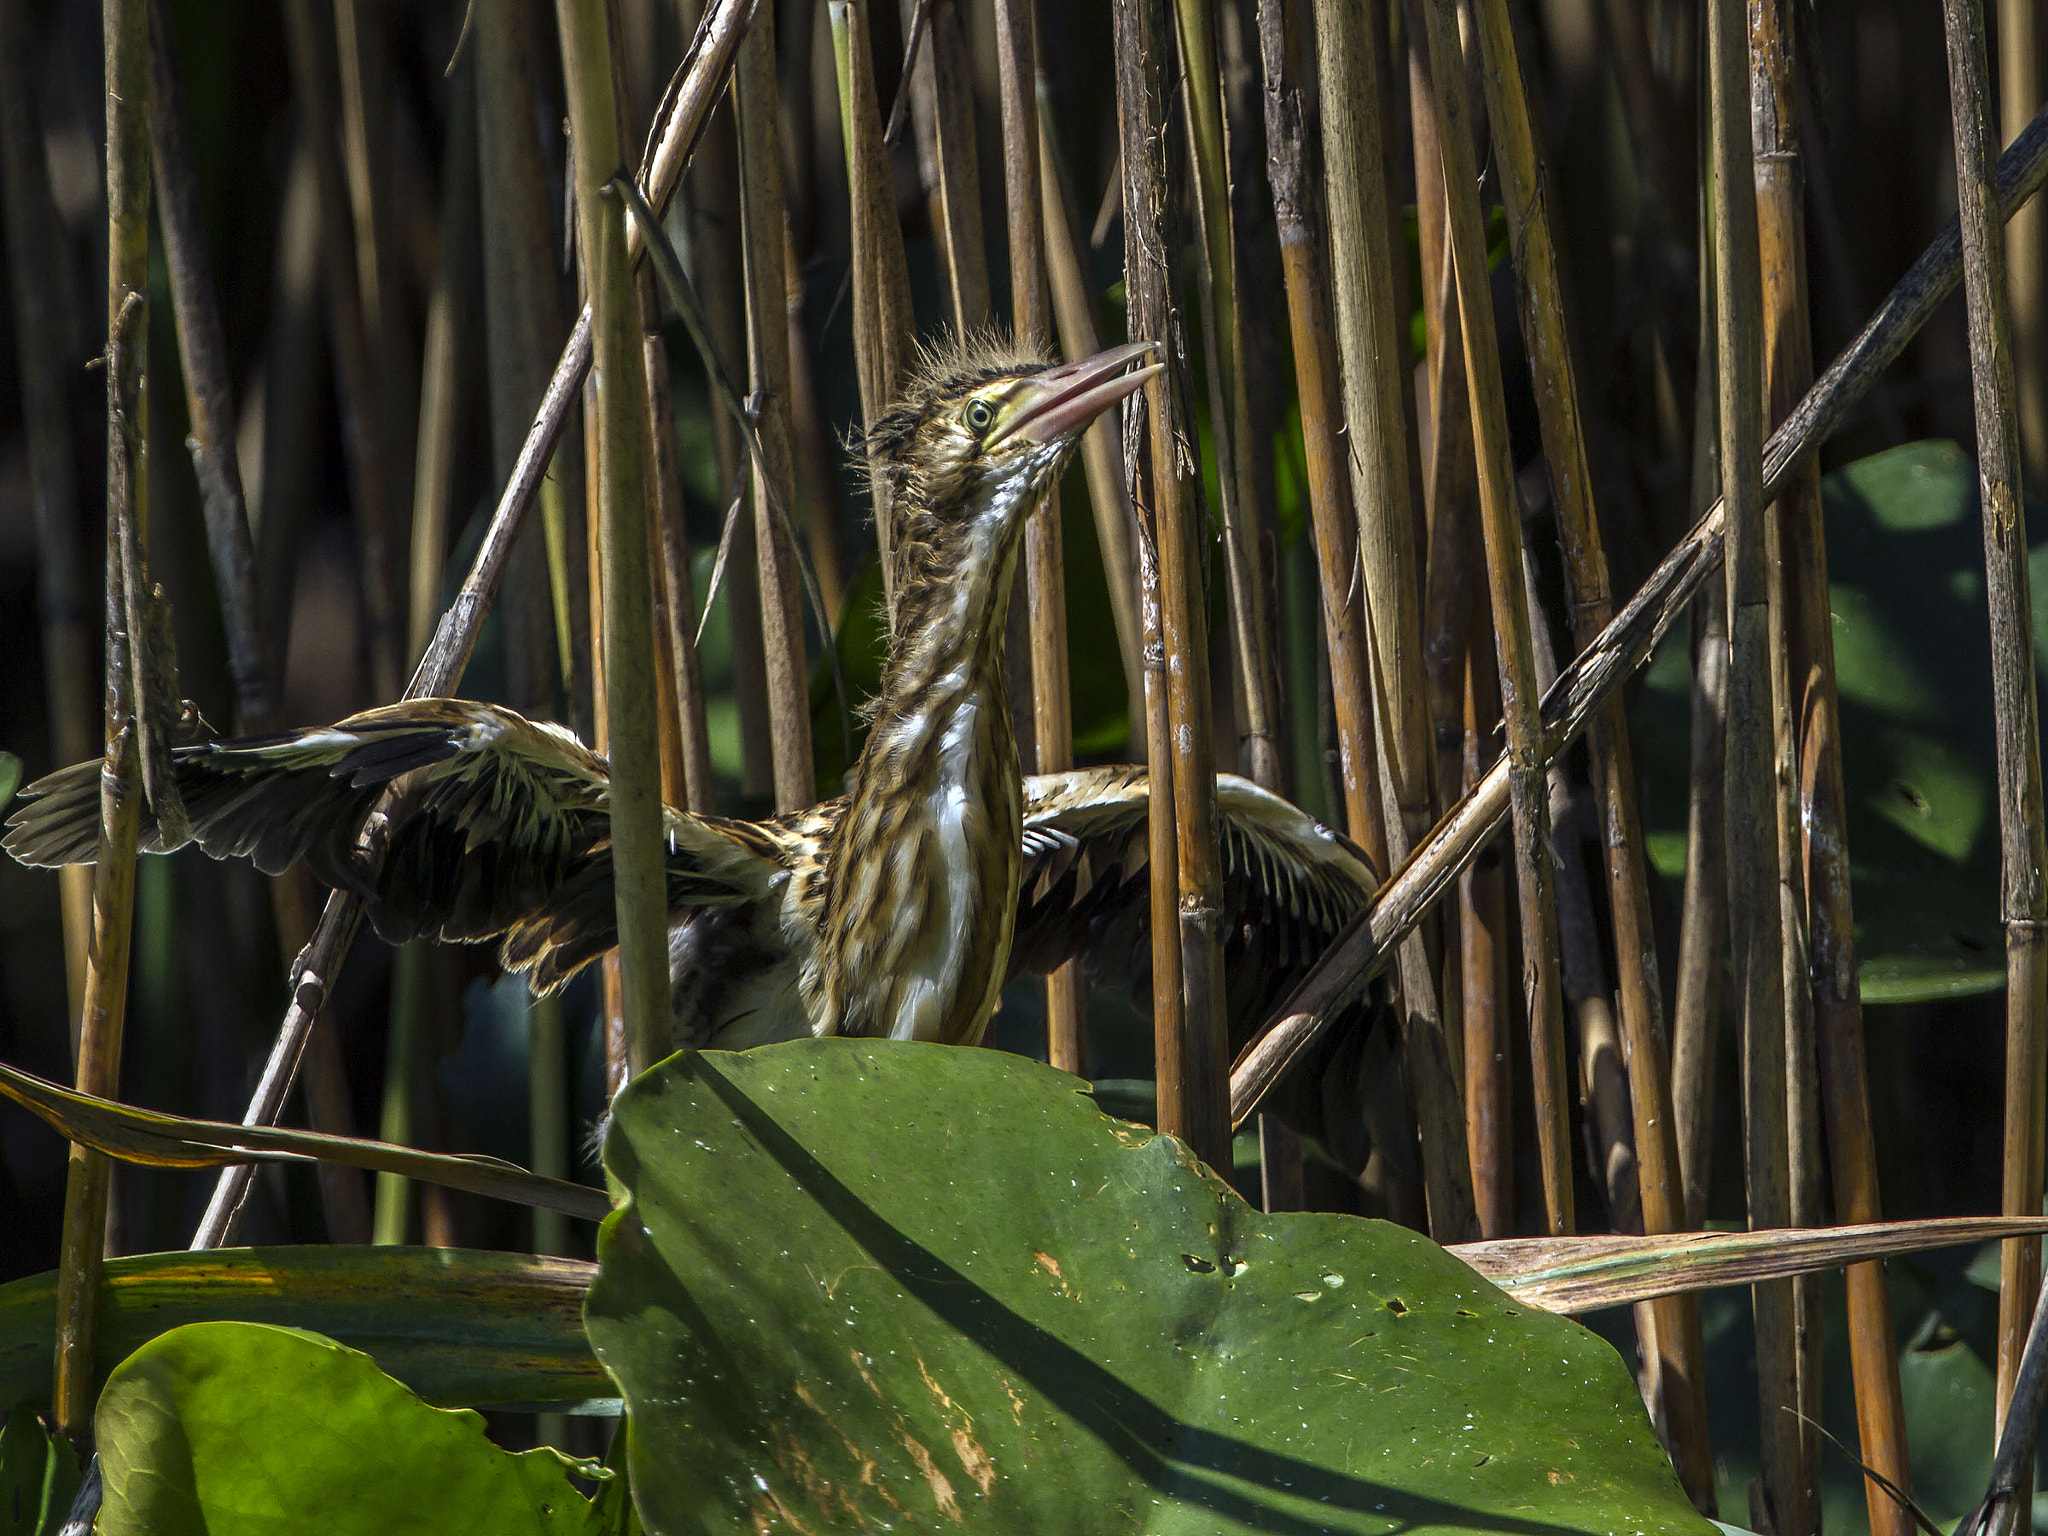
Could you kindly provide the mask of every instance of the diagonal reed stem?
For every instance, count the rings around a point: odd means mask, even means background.
[[[531,505],[591,361],[591,316],[587,308],[571,333],[464,584],[441,621],[405,692],[408,699],[440,695],[455,687],[470,658],[492,598],[506,569],[524,514]],[[720,0],[708,14],[665,102],[656,140],[640,178],[652,206],[664,207],[686,167],[709,113],[722,90],[756,0]],[[361,901],[336,891],[329,895],[310,940],[294,961],[287,989],[291,999],[244,1119],[247,1124],[273,1124],[293,1083],[309,1034],[362,919]],[[223,1170],[190,1247],[197,1250],[223,1246],[233,1235],[253,1172],[247,1165]],[[629,235],[628,253],[638,253]]]
[[[1231,1114],[1240,1123],[1326,1027],[1334,1011],[1385,966],[1392,947],[1454,882],[1508,813],[1509,760],[1503,755],[1442,820],[1325,953],[1261,1032],[1240,1054],[1231,1072]],[[1776,496],[1793,467],[1831,435],[1952,290],[1962,271],[1958,226],[1951,220],[1764,445],[1763,495]],[[1592,645],[1583,650],[1544,698],[1544,760],[1554,759],[1585,729],[1592,713],[1642,662],[1720,564],[1724,509],[1718,500],[1684,536]],[[2002,215],[2034,195],[2048,177],[2048,108],[2042,110],[1999,160],[1998,201]]]

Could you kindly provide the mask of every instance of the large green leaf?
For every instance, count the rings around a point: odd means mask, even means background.
[[[1868,1002],[1906,1002],[1992,990],[2004,984],[2003,942],[1996,916],[1999,875],[1989,648],[1976,465],[1955,443],[1913,442],[1840,468],[1823,480],[1832,626],[1841,708],[1842,750],[1861,985]],[[1673,876],[1683,870],[1690,670],[1681,626],[1653,661],[1636,722],[1652,784],[1649,846],[1659,867]],[[2048,639],[2048,543],[2036,540],[2032,557],[2037,651]]]
[[[1575,1325],[1515,1304],[1437,1246],[1403,1229],[1344,1216],[1256,1214],[1172,1140],[1102,1116],[1073,1077],[1001,1052],[827,1040],[675,1058],[633,1083],[617,1102],[606,1162],[630,1199],[605,1225],[585,1325],[628,1400],[634,1494],[649,1531],[920,1529],[1182,1533],[1276,1531],[1703,1532],[1658,1449],[1628,1374],[1610,1347]]]
[[[550,1448],[511,1454],[490,1444],[479,1414],[433,1408],[381,1371],[368,1357],[313,1333],[261,1325],[210,1322],[181,1328],[146,1345],[117,1367],[99,1399],[94,1424],[106,1494],[97,1529],[105,1536],[227,1536],[284,1531],[319,1531],[331,1536],[394,1536],[406,1532],[581,1533],[599,1530],[598,1513],[567,1476],[571,1464]]]
[[[95,1339],[101,1375],[151,1339],[183,1324],[217,1320],[263,1322],[318,1330],[373,1355],[380,1366],[435,1403],[451,1406],[534,1403],[564,1406],[616,1396],[584,1338],[579,1314],[592,1266],[574,1260],[446,1249],[309,1246],[131,1256],[107,1261]],[[56,1277],[48,1272],[0,1286],[0,1403],[47,1402],[51,1393]]]

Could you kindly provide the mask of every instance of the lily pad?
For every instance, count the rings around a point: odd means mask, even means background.
[[[136,1351],[112,1374],[94,1415],[106,1497],[96,1528],[106,1536],[233,1536],[237,1533],[317,1530],[338,1536],[458,1531],[585,1533],[601,1530],[598,1511],[569,1481],[569,1468],[594,1476],[599,1470],[546,1449],[512,1455],[489,1443],[480,1414],[431,1408],[361,1355],[317,1334],[263,1325],[212,1322],[177,1329]]]
[[[1257,1214],[1172,1139],[1101,1115],[1078,1079],[1006,1053],[882,1042],[822,1041],[673,1058],[633,1083],[617,1102],[605,1158],[628,1202],[604,1225],[585,1326],[628,1402],[634,1496],[649,1532],[897,1528],[989,1531],[1279,1532],[1704,1533],[1663,1458],[1628,1373],[1610,1346],[1573,1324],[1515,1304],[1441,1248],[1402,1228],[1345,1216]]]

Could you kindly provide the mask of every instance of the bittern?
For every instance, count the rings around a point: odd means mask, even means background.
[[[1121,767],[1022,777],[1005,694],[1002,643],[1022,529],[1092,419],[1157,373],[1142,342],[1062,366],[979,342],[935,354],[868,435],[869,456],[895,514],[896,626],[870,734],[843,797],[759,822],[665,810],[673,1022],[676,1046],[739,1048],[819,1034],[977,1043],[1011,974],[1092,952],[1128,981],[1146,972],[1146,771]],[[359,894],[385,940],[501,941],[502,963],[544,994],[616,945],[606,762],[564,729],[477,701],[432,697],[369,710],[324,729],[177,747],[174,772],[194,841],[214,858],[247,857],[272,874],[303,857],[321,880]],[[1225,868],[1226,972],[1240,1019],[1313,959],[1371,893],[1375,876],[1358,850],[1289,803],[1237,777],[1219,776],[1216,792]],[[101,764],[90,761],[32,785],[4,846],[24,864],[88,862],[96,853]],[[358,833],[381,800],[381,848]],[[143,850],[169,852],[173,842],[148,823]]]

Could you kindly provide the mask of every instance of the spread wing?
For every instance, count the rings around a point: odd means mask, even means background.
[[[1072,957],[1141,995],[1150,989],[1150,933],[1147,772],[1119,766],[1029,777],[1024,784],[1025,860],[1011,966],[1015,970],[1046,971]],[[1358,847],[1284,800],[1235,775],[1217,776],[1217,808],[1223,868],[1224,964],[1233,1047],[1261,1023],[1377,888],[1377,876]]]
[[[274,875],[302,857],[320,880],[361,896],[380,936],[393,943],[421,936],[468,943],[505,935],[508,967],[532,970],[535,986],[550,988],[614,945],[607,764],[566,730],[485,703],[427,698],[367,711],[323,729],[179,747],[172,756],[195,843],[214,858],[245,857]],[[670,811],[667,818],[670,908],[743,902],[762,896],[781,869],[775,844],[719,819]],[[101,765],[95,760],[54,773],[26,789],[3,846],[25,865],[90,863],[97,851]],[[359,831],[381,799],[385,833],[381,860],[359,846]],[[173,850],[151,822],[141,832],[143,852]]]

